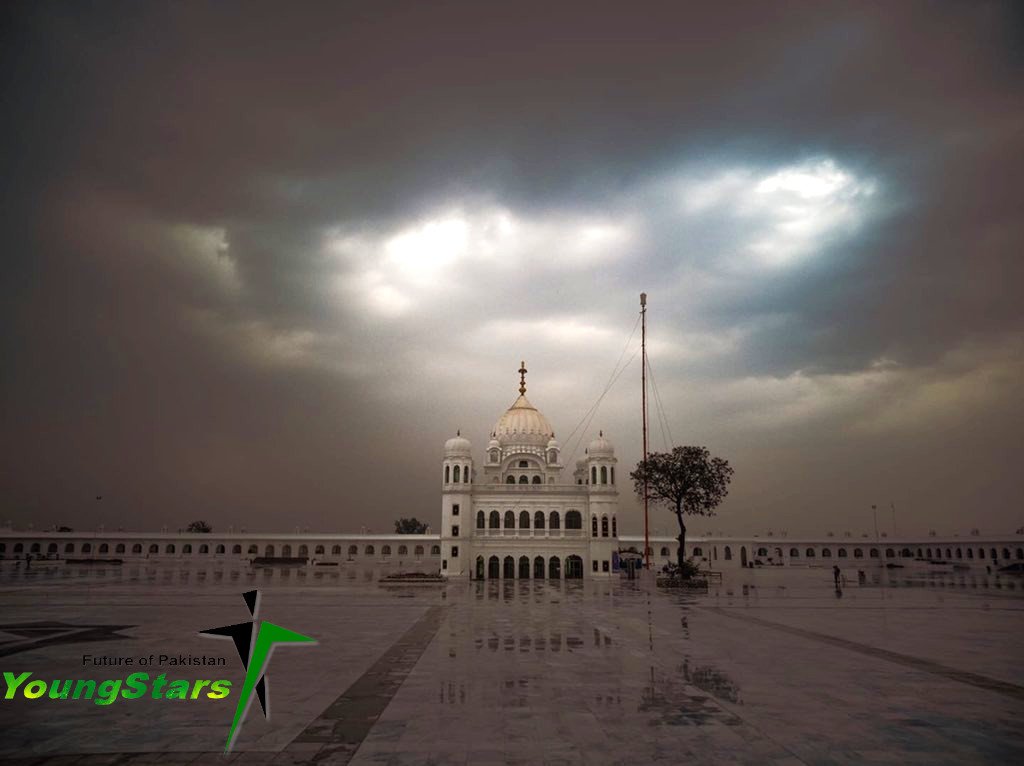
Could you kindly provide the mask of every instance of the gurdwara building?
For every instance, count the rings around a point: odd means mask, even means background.
[[[561,446],[549,421],[526,397],[525,365],[520,368],[519,396],[494,425],[480,467],[474,461],[471,442],[460,433],[446,442],[442,464],[441,570],[450,577],[468,576],[478,579],[573,578],[611,576],[619,547],[617,461],[612,443],[601,433],[586,449],[585,456],[569,468],[563,464]]]

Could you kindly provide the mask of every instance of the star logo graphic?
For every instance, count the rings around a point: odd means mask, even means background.
[[[265,671],[273,651],[277,646],[302,644],[315,645],[317,640],[266,621],[259,622],[256,618],[260,600],[259,590],[244,592],[243,597],[253,619],[247,622],[205,630],[199,633],[218,638],[230,638],[234,643],[246,672],[245,678],[229,733],[224,748],[225,753],[230,752],[241,725],[251,705],[254,690],[265,716],[269,721],[269,706]]]

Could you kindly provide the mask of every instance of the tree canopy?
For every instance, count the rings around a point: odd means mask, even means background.
[[[678,446],[670,452],[649,454],[646,461],[641,461],[630,475],[633,480],[636,494],[643,500],[645,489],[649,500],[667,507],[676,515],[680,530],[678,557],[679,567],[683,567],[686,528],[683,517],[687,515],[711,516],[728,494],[728,486],[734,471],[726,459],[711,456],[707,447],[689,446]]]
[[[428,524],[418,521],[415,517],[407,518],[403,517],[395,521],[395,532],[398,534],[422,534],[426,532]]]
[[[187,532],[192,533],[212,533],[213,529],[211,525],[204,520],[197,520],[189,523],[187,527]]]

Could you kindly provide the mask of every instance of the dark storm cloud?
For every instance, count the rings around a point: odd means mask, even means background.
[[[1009,380],[1021,370],[1022,130],[1020,21],[1011,4],[731,4],[715,9],[653,4],[300,4],[41,4],[6,11],[4,63],[6,230],[4,415],[9,516],[20,522],[173,526],[205,514],[221,526],[383,528],[398,514],[434,514],[436,445],[456,426],[469,430],[477,446],[514,392],[512,371],[522,355],[534,360],[536,400],[564,434],[596,398],[634,322],[637,292],[651,292],[657,370],[678,439],[716,444],[740,465],[727,522],[743,529],[773,519],[818,531],[825,522],[774,483],[783,477],[847,518],[850,474],[918,507],[917,523],[957,523],[961,496],[931,497],[929,466],[953,465],[959,449],[928,450],[935,427],[990,456],[980,474],[990,523],[1011,524],[1015,481],[1001,469],[1021,418]],[[636,459],[633,390],[613,393],[603,415],[627,463]],[[879,433],[897,470],[878,480]],[[814,477],[802,475],[822,455],[835,456]],[[102,490],[105,509],[81,505]]]

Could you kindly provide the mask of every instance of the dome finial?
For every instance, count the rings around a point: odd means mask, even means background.
[[[524,395],[526,390],[525,376],[528,371],[525,366],[525,361],[521,361],[521,366],[518,371],[521,377],[519,390],[521,395]]]

